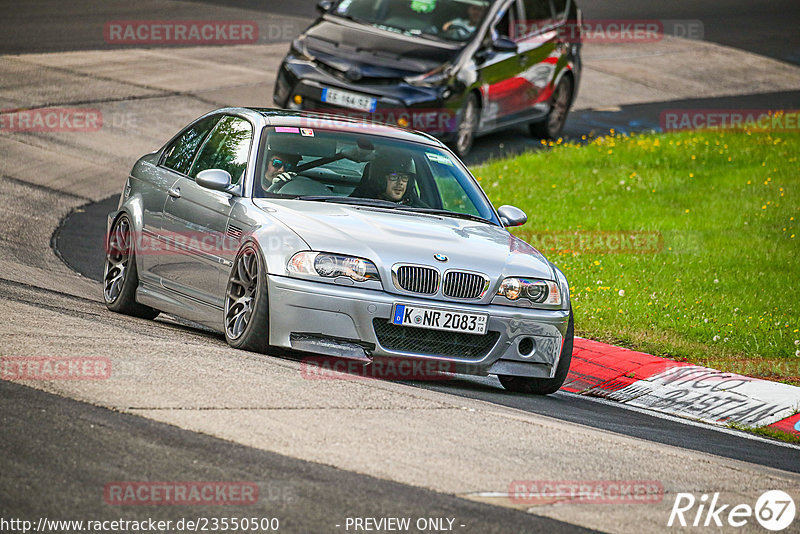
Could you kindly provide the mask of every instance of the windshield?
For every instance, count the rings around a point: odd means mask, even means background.
[[[253,192],[254,197],[293,198],[303,201],[319,201],[366,205],[382,208],[437,213],[446,216],[480,219],[499,224],[493,209],[480,188],[463,165],[446,150],[431,146],[368,134],[344,133],[333,129],[274,127],[265,129],[261,147],[260,168]]]
[[[426,36],[452,41],[462,42],[471,39],[488,11],[490,0],[341,0],[336,7],[334,14],[370,24],[380,28],[409,35]]]

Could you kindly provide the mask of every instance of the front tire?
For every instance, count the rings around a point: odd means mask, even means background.
[[[529,128],[532,136],[543,139],[555,139],[560,135],[566,121],[573,94],[573,83],[571,78],[565,75],[560,81],[553,93],[549,112],[544,120],[538,122],[530,123]]]
[[[574,322],[572,310],[570,308],[569,322],[556,372],[553,378],[537,378],[521,377],[505,375],[498,375],[499,380],[505,389],[514,392],[541,395],[546,395],[554,393],[559,390],[567,378],[572,356],[574,337]]]
[[[248,243],[239,251],[233,265],[226,290],[224,314],[226,340],[231,347],[262,353],[266,352],[269,346],[268,303],[266,268],[261,252],[254,243]]]
[[[127,214],[122,214],[115,220],[106,242],[106,257],[103,282],[104,290],[104,300],[108,309],[115,312],[146,319],[153,319],[159,315],[159,311],[136,302],[135,295],[139,283],[130,220]]]

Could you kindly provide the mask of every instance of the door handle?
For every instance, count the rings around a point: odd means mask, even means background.
[[[181,197],[180,187],[173,187],[169,189],[168,190],[168,195],[171,197],[176,199]]]

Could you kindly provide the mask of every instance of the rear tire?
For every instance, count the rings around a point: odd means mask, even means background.
[[[268,301],[266,273],[266,265],[260,250],[253,242],[244,245],[237,255],[232,268],[226,290],[224,314],[225,338],[231,347],[262,353],[266,353],[269,346]]]
[[[560,135],[566,121],[570,106],[573,92],[573,83],[571,78],[565,75],[559,82],[556,88],[553,92],[550,109],[544,120],[529,124],[529,129],[532,136],[543,139],[555,139]]]
[[[146,319],[153,319],[158,316],[160,312],[152,308],[136,302],[135,295],[139,283],[137,270],[133,236],[130,220],[127,214],[122,214],[114,222],[106,241],[106,257],[103,282],[104,288],[104,300],[107,307],[110,311]]]
[[[569,322],[556,372],[553,378],[534,378],[505,375],[497,375],[504,388],[510,391],[521,393],[541,395],[546,395],[554,393],[559,390],[567,378],[572,356],[574,336],[574,322],[572,310],[570,308]]]

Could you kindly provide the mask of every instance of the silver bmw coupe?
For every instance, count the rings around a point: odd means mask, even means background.
[[[232,347],[261,352],[282,348],[375,363],[385,359],[446,363],[453,372],[498,376],[504,387],[517,392],[548,394],[559,389],[568,374],[573,344],[573,322],[568,283],[563,273],[538,251],[505,229],[526,223],[526,214],[513,206],[494,208],[464,164],[443,144],[429,135],[334,116],[266,109],[226,108],[202,116],[175,136],[161,149],[138,159],[126,181],[117,210],[109,214],[103,296],[109,310],[150,319],[163,312],[219,330]]]

